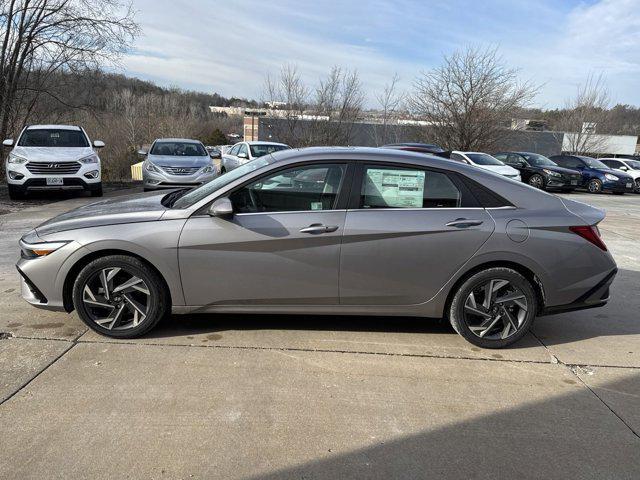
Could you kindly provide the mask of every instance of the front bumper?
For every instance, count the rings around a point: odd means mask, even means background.
[[[143,170],[143,187],[146,189],[167,189],[183,187],[196,187],[215,179],[217,175],[216,171],[204,173],[196,173],[192,175],[173,175],[163,172],[161,173]]]
[[[603,182],[603,190],[612,192],[617,193],[633,193],[634,189],[634,180],[627,180],[611,181],[607,180]]]
[[[52,162],[57,164],[66,163],[79,163],[81,167],[74,173],[67,173],[59,174],[54,171],[44,174],[33,173],[26,167],[30,162],[19,164],[5,162],[5,167],[7,182],[11,186],[21,187],[25,190],[61,190],[88,189],[92,185],[99,186],[102,180],[101,173],[101,166],[100,162],[96,163],[68,162]],[[47,178],[62,179],[63,185],[47,185]],[[98,172],[94,179],[87,174],[92,174],[92,172]]]
[[[545,176],[545,180],[547,188],[563,188],[561,189],[571,188],[575,189],[580,187],[582,182],[581,175],[577,175],[573,177],[570,175],[552,176],[547,174]]]

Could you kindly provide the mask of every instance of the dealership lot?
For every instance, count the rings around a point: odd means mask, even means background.
[[[115,341],[88,331],[75,315],[34,310],[20,299],[15,263],[20,235],[49,217],[89,201],[87,197],[21,203],[21,210],[1,202],[0,229],[0,330],[5,338],[0,343],[0,478],[314,478],[377,477],[576,478],[637,478],[640,474],[640,338],[640,195],[613,196],[576,193],[569,197],[607,209],[607,218],[599,227],[620,268],[607,307],[538,319],[530,336],[510,349],[495,351],[478,349],[465,342],[444,323],[399,318],[197,315],[177,318],[139,340]],[[137,190],[112,190],[107,197]]]

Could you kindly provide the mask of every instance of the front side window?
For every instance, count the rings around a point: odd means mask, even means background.
[[[241,144],[239,147],[237,154],[237,155],[244,154],[242,153],[246,154],[248,153],[246,144]]]
[[[161,142],[155,142],[150,152],[151,155],[178,156],[207,156],[206,150],[200,143],[186,142],[163,141]]]
[[[477,165],[482,165],[486,166],[495,165],[504,165],[501,161],[490,155],[482,153],[466,153],[466,156],[473,162]]]
[[[345,164],[321,164],[290,168],[262,178],[233,192],[229,197],[236,213],[249,213],[326,210],[334,209],[346,168]]]
[[[236,156],[241,145],[240,144],[236,144],[238,145],[233,146],[229,152],[229,156],[230,155]]]
[[[256,158],[265,155],[273,153],[277,151],[288,149],[289,147],[285,145],[263,144],[254,144],[250,146],[252,157]]]
[[[72,147],[88,147],[89,143],[84,133],[80,130],[58,129],[27,129],[22,134],[17,146],[30,147],[63,147],[67,148]]]
[[[549,166],[558,166],[553,161],[546,157],[542,155],[529,153],[523,155],[529,163],[534,166],[540,167]]]
[[[383,167],[365,167],[360,199],[360,208],[364,209],[373,208],[455,208],[461,206],[461,193],[452,181],[446,174],[418,169]]]
[[[640,161],[634,160],[626,160],[625,162],[629,168],[636,170],[640,170]]]
[[[608,168],[607,166],[600,161],[594,158],[588,157],[581,157],[582,161],[589,167],[598,169],[599,168]]]

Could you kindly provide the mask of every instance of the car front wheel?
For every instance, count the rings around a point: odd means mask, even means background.
[[[537,174],[533,174],[529,179],[529,185],[539,189],[544,189],[545,185],[545,183],[544,179],[541,175]]]
[[[636,193],[640,193],[640,178],[637,178],[634,183],[634,192]]]
[[[476,273],[465,280],[455,293],[448,312],[450,321],[454,329],[470,343],[483,348],[502,348],[512,344],[522,338],[530,328],[535,317],[537,308],[536,295],[533,287],[527,279],[513,269],[501,267],[494,267]]]
[[[90,328],[101,334],[116,338],[133,338],[143,335],[153,328],[170,311],[170,299],[164,283],[158,274],[144,262],[134,257],[123,255],[109,255],[93,260],[81,270],[73,286],[73,302],[80,319]]]
[[[603,186],[601,181],[597,179],[593,179],[589,181],[588,186],[588,191],[591,193],[600,193],[602,192],[602,188]]]

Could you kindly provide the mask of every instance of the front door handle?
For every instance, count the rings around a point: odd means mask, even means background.
[[[478,226],[480,225],[484,222],[480,220],[474,220],[462,218],[459,218],[455,220],[447,223],[446,226],[450,227],[463,228],[467,228],[473,226]]]
[[[300,232],[301,233],[317,234],[330,233],[334,232],[338,230],[338,226],[328,226],[321,224],[313,224],[308,227],[301,229]]]

